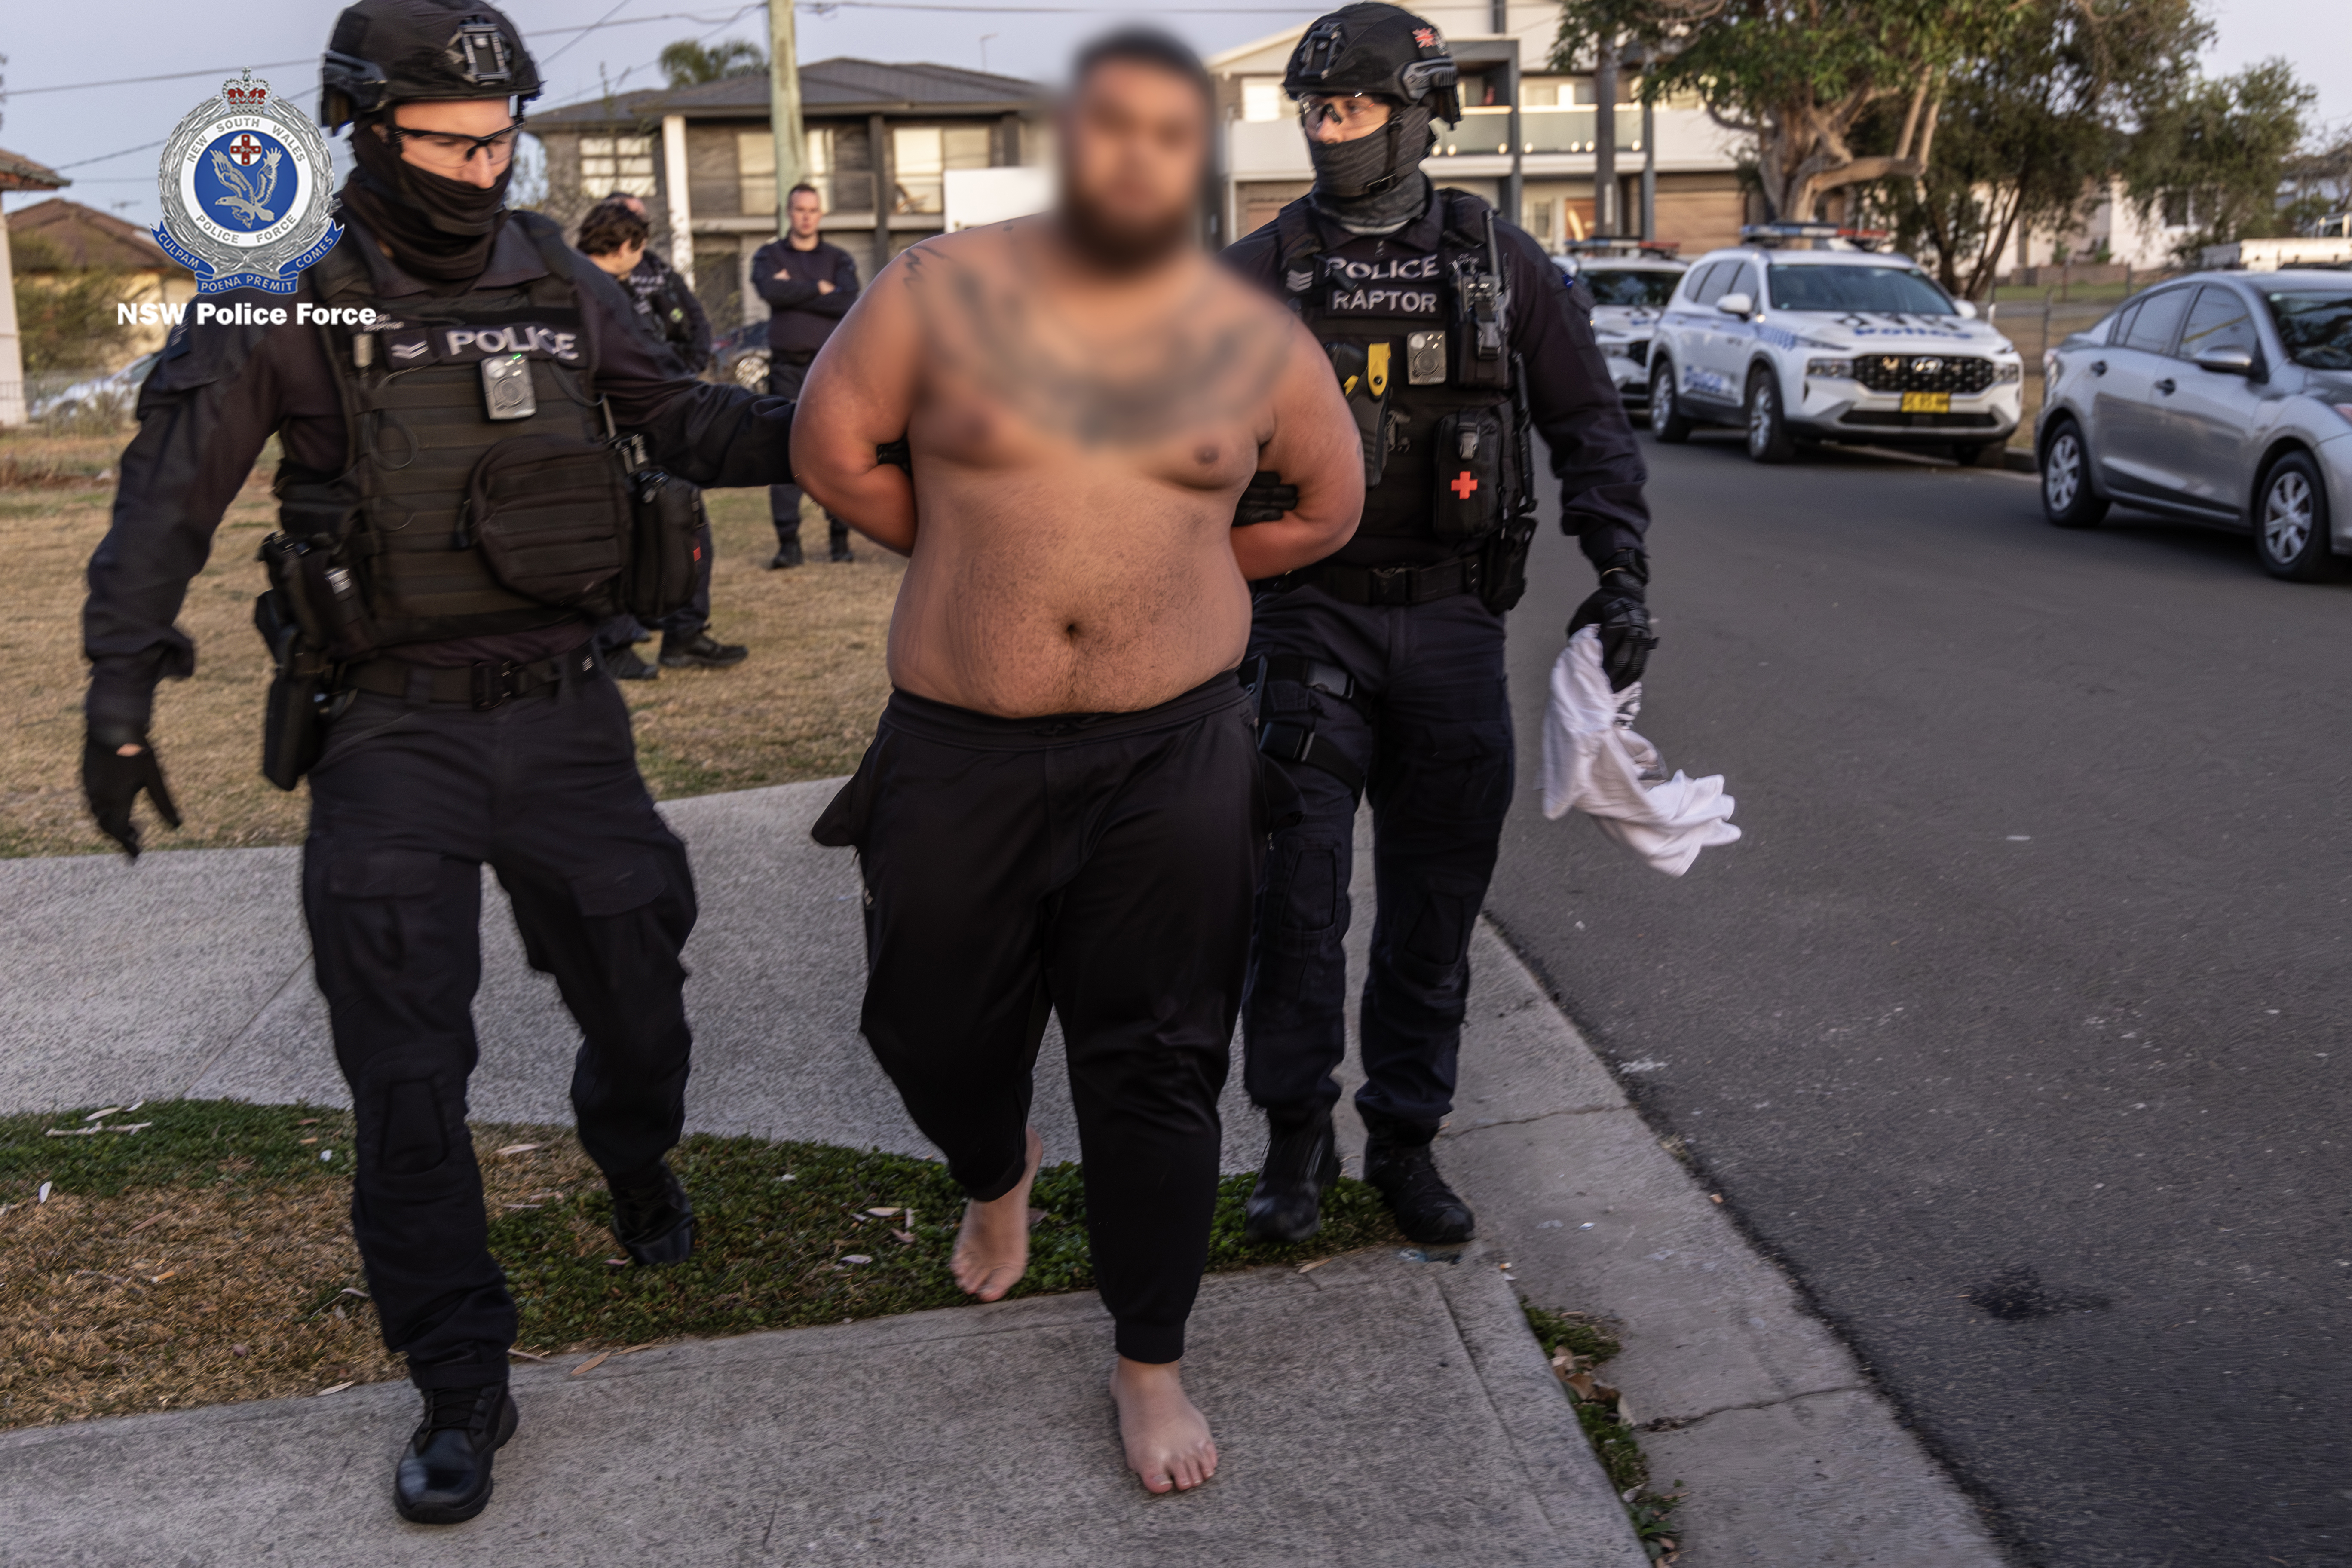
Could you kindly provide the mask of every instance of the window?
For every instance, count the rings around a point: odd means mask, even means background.
[[[2179,325],[2189,299],[2189,289],[2178,289],[2150,296],[2127,325],[2122,346],[2161,354],[2170,352],[2176,328]]]
[[[1727,261],[1715,263],[1706,267],[1690,287],[1690,302],[1699,306],[1711,306],[1729,288],[1731,280],[1738,269],[1738,264]]]
[[[580,189],[593,201],[616,191],[642,197],[656,195],[652,138],[634,136],[584,136],[580,139],[581,168]]]
[[[1771,306],[1776,310],[1948,316],[1958,314],[1951,301],[1924,273],[1915,268],[1832,264],[1812,266],[1786,264],[1769,267]]]
[[[1738,292],[1748,294],[1753,309],[1763,309],[1764,301],[1761,295],[1758,272],[1754,265],[1743,265],[1738,268],[1729,287],[1721,292]]]
[[[2271,313],[2290,358],[2298,364],[2322,370],[2352,370],[2352,294],[2337,293],[2274,291],[2266,296]]]
[[[2232,289],[2210,285],[2200,290],[2182,331],[2179,356],[2192,360],[2204,352],[2221,349],[2238,349],[2252,356],[2260,356],[2262,347],[2248,308]]]
[[[1579,275],[1586,282],[1597,305],[1654,308],[1662,307],[1670,296],[1680,275],[1667,270],[1601,268],[1585,268]]]
[[[871,212],[873,205],[870,135],[865,126],[816,126],[806,131],[805,178],[818,192],[824,211]]]
[[[774,148],[772,133],[766,130],[737,132],[737,160],[740,186],[740,212],[746,216],[772,216],[777,213]]]
[[[1244,78],[1242,83],[1243,120],[1251,122],[1268,122],[1287,119],[1290,106],[1279,78]]]
[[[1521,103],[1523,108],[1549,108],[1561,106],[1563,87],[1569,85],[1561,79],[1541,79],[1531,78],[1523,79],[1521,86]]]
[[[893,129],[894,212],[908,214],[940,214],[944,207],[944,172],[950,170],[991,167],[991,129],[986,124],[935,126],[900,126]]]

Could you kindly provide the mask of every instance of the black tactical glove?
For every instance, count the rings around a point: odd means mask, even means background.
[[[84,791],[99,826],[135,861],[141,850],[141,832],[131,813],[140,790],[146,790],[156,811],[169,826],[177,829],[184,821],[168,788],[153,747],[141,739],[138,751],[130,756],[119,755],[120,742],[107,742],[91,733],[86,740],[83,765]]]
[[[1599,627],[1602,667],[1614,690],[1622,690],[1643,677],[1650,653],[1657,646],[1645,600],[1647,574],[1646,558],[1637,552],[1622,551],[1603,566],[1600,586],[1579,605],[1566,629],[1570,638],[1587,625]]]
[[[1271,471],[1257,471],[1239,500],[1233,525],[1237,527],[1279,521],[1286,513],[1296,509],[1298,502],[1298,487],[1282,483],[1280,474]]]

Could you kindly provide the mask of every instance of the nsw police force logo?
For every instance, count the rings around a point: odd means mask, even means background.
[[[299,272],[322,258],[342,234],[331,216],[331,157],[325,139],[308,116],[272,93],[247,70],[182,120],[165,146],[158,177],[163,218],[152,234],[163,248],[195,273],[200,296],[247,287],[283,294],[294,291]]]

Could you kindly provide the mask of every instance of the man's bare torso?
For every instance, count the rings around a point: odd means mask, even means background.
[[[1166,700],[1238,664],[1246,643],[1251,605],[1229,538],[1235,506],[1272,428],[1270,394],[1297,331],[1285,312],[1196,254],[1136,285],[1095,281],[1060,287],[1045,237],[1033,223],[1013,223],[932,239],[900,259],[898,284],[919,327],[920,365],[908,434],[917,480],[918,539],[890,628],[889,674],[900,689],[970,709],[1012,716],[1140,710]]]

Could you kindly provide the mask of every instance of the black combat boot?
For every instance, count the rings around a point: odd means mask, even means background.
[[[645,1175],[624,1182],[607,1177],[614,1203],[613,1232],[625,1250],[638,1266],[652,1267],[684,1261],[692,1252],[695,1226],[692,1206],[681,1183],[664,1163],[657,1162]]]
[[[1369,1135],[1364,1158],[1364,1179],[1382,1194],[1406,1237],[1422,1244],[1452,1244],[1468,1241],[1475,1233],[1475,1218],[1465,1202],[1449,1187],[1435,1167],[1431,1146],[1435,1131],[1370,1114],[1364,1115]]]
[[[1251,1240],[1286,1245],[1304,1241],[1319,1231],[1321,1197],[1338,1180],[1340,1171],[1330,1112],[1326,1107],[1307,1121],[1272,1124],[1268,1148],[1256,1183],[1245,1206],[1245,1230]]]
[[[828,559],[834,563],[847,563],[855,559],[850,547],[848,525],[828,514],[829,543]]]
[[[797,567],[803,564],[803,552],[796,530],[790,537],[780,536],[779,549],[768,564],[770,570],[776,570]]]
[[[659,679],[660,669],[657,666],[642,658],[632,645],[606,651],[606,668],[614,679],[624,680],[647,680]]]
[[[749,655],[745,645],[729,645],[719,642],[705,627],[686,637],[666,634],[657,659],[662,667],[723,668],[741,663]]]
[[[394,1496],[395,1510],[406,1521],[425,1524],[452,1524],[473,1519],[485,1509],[492,1493],[492,1462],[496,1451],[512,1438],[520,1415],[505,1383],[467,1387],[423,1390],[424,1417],[396,1465]]]

